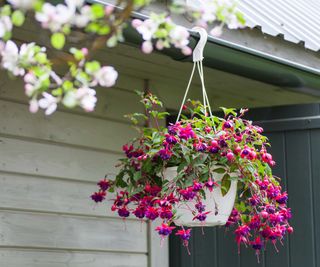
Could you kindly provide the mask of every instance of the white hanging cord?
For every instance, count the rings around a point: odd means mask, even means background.
[[[181,104],[181,106],[176,120],[176,124],[179,120],[183,109],[184,104],[186,100],[187,95],[191,84],[195,69],[196,65],[196,62],[194,62],[193,67],[189,80],[186,90],[183,100]]]
[[[204,47],[207,41],[207,37],[208,37],[206,30],[200,27],[195,27],[192,29],[200,34],[200,39],[198,43],[193,52],[193,63],[194,61],[193,67],[189,81],[186,90],[180,109],[177,118],[176,123],[179,121],[188,92],[191,84],[195,69],[196,65],[199,74],[202,88],[202,92],[204,111],[206,117],[207,115],[207,110],[209,111],[210,117],[212,117],[212,113],[207,93],[206,92],[204,80],[203,63],[202,65],[203,57],[203,53]]]

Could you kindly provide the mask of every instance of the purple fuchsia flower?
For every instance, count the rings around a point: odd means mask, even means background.
[[[225,130],[233,129],[233,122],[229,120],[228,120],[224,122],[222,126],[222,129]]]
[[[133,156],[132,152],[134,148],[133,145],[128,146],[128,144],[127,144],[122,147],[122,148],[128,158],[131,158]]]
[[[194,143],[194,145],[193,145],[196,151],[201,152],[205,152],[207,149],[207,145],[201,141],[197,142],[199,143]]]
[[[205,221],[207,217],[208,214],[211,213],[210,211],[208,212],[201,212],[196,215],[193,219],[194,220],[199,220],[201,222]]]
[[[96,202],[96,203],[101,202],[105,199],[106,193],[105,191],[98,191],[100,192],[95,192],[91,195],[91,199]]]
[[[137,218],[142,219],[145,217],[146,208],[142,206],[138,206],[133,212],[133,213]]]
[[[165,219],[170,220],[173,216],[173,214],[170,208],[161,208],[160,211],[160,217],[161,219]]]
[[[191,229],[180,229],[182,230],[178,230],[175,235],[177,236],[181,236],[179,237],[184,241],[188,241],[190,239],[191,235]]]
[[[100,188],[102,191],[107,191],[110,186],[110,181],[105,178],[105,179],[99,181],[97,184]]]
[[[214,181],[213,181],[211,177],[210,177],[206,183],[205,182],[205,187],[211,192],[212,192],[214,187],[219,185]]]
[[[205,209],[206,205],[205,205],[201,202],[199,202],[195,204],[195,207],[199,213],[201,213],[205,211]]]
[[[175,136],[168,134],[165,135],[166,139],[166,142],[169,144],[175,144],[179,141],[178,140]]]
[[[258,229],[260,226],[261,225],[260,218],[258,215],[254,215],[251,219],[249,223],[249,225],[250,229],[255,230],[253,229]]]
[[[284,218],[286,220],[290,219],[292,217],[291,210],[290,208],[281,208],[281,210],[279,212]]]
[[[129,217],[130,213],[128,209],[125,207],[121,207],[123,208],[118,209],[118,215],[123,218]]]
[[[277,203],[282,204],[280,205],[285,204],[286,204],[287,200],[288,200],[288,196],[286,192],[284,192],[284,193],[277,196],[276,197],[275,199]]]
[[[145,216],[147,218],[153,221],[154,220],[157,218],[158,218],[159,214],[159,212],[157,208],[153,207],[151,207],[149,206],[146,211]]]
[[[193,187],[189,187],[185,189],[181,189],[180,188],[179,193],[183,198],[185,200],[190,200],[194,199],[195,195],[196,197],[196,192],[194,192]]]
[[[195,181],[193,183],[193,191],[197,192],[201,190],[203,188],[203,184],[199,182]]]
[[[249,241],[247,236],[249,235],[250,231],[250,230],[249,226],[245,225],[241,225],[243,226],[239,226],[235,231],[236,239],[236,241],[238,245],[238,253],[240,253],[240,247],[241,243],[247,244]]]
[[[164,160],[167,160],[171,158],[172,154],[172,152],[167,148],[163,149],[162,148],[159,152],[160,157]]]
[[[259,202],[259,197],[257,195],[253,195],[252,197],[248,199],[251,206],[256,206],[260,201]]]
[[[263,247],[263,243],[258,235],[255,240],[251,242],[252,249],[253,248],[256,252],[257,258],[258,260],[258,264],[259,262],[259,258],[260,252]]]
[[[261,230],[260,233],[263,238],[267,239],[271,234],[271,232],[272,232],[270,227],[268,226],[267,226]]]
[[[191,236],[191,229],[186,229],[186,231],[183,227],[182,229],[177,231],[175,235],[180,237],[182,241],[183,245],[184,246],[186,247],[189,255],[190,255],[190,252],[188,248],[189,240]]]
[[[168,225],[169,224],[162,223],[161,226],[156,227],[155,229],[158,233],[160,235],[163,237],[167,236],[171,234],[173,229],[174,229],[176,228]]]
[[[226,147],[228,147],[228,145],[224,139],[220,139],[218,142],[219,146],[223,148]]]
[[[168,133],[171,135],[176,135],[180,127],[180,123],[178,122],[179,123],[169,125],[168,128]]]

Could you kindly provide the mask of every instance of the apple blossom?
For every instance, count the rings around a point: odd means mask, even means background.
[[[58,99],[50,94],[46,92],[45,92],[43,93],[42,94],[43,98],[38,101],[39,107],[46,110],[45,113],[47,115],[49,115],[53,113],[57,109],[57,105]]]
[[[114,85],[117,79],[118,75],[118,73],[113,67],[109,66],[103,66],[95,75],[95,77],[100,85],[104,87],[110,87]]]
[[[22,9],[23,10],[28,10],[32,8],[36,2],[36,0],[7,0],[13,7]]]
[[[9,16],[3,16],[1,17],[0,15],[0,38],[2,38],[9,32],[11,32],[13,25],[12,27],[12,23],[11,20]]]

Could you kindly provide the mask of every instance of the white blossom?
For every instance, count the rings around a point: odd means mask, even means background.
[[[45,92],[43,93],[42,94],[43,98],[38,101],[39,107],[46,110],[45,113],[47,115],[49,115],[56,111],[57,107],[57,105],[58,99],[50,94],[46,92]]]
[[[118,77],[118,73],[113,67],[109,66],[104,66],[95,74],[95,78],[100,85],[104,87],[110,87],[114,85]]]
[[[81,87],[83,88],[79,88],[76,93],[76,97],[78,100],[80,105],[85,111],[90,112],[94,110],[97,99],[95,95],[96,95],[96,91],[93,89],[86,87]]]
[[[169,35],[170,37],[172,42],[176,48],[182,48],[188,45],[189,41],[189,33],[186,28],[185,28],[181,26],[176,26],[170,31]]]
[[[29,102],[29,111],[32,113],[36,113],[38,111],[39,107],[39,106],[38,102],[36,98],[32,98]]]
[[[19,67],[19,50],[15,43],[10,40],[6,42],[6,43],[2,50],[0,51],[2,58],[2,60],[1,64],[3,68],[11,72],[13,75],[18,76],[24,75],[25,72],[23,68]]]
[[[69,4],[68,6],[61,4],[59,4],[55,6],[49,3],[45,3],[43,6],[41,11],[36,13],[36,18],[42,25],[42,27],[49,29],[53,32],[59,31],[66,24],[67,24],[71,23],[75,15],[76,10],[74,5],[73,4]]]
[[[152,41],[144,41],[142,44],[141,48],[144,53],[146,54],[150,54],[153,50],[153,46],[151,42]]]
[[[155,21],[151,19],[145,19],[140,25],[136,27],[136,30],[141,34],[143,39],[146,41],[148,41],[152,39],[153,35],[156,31],[158,28],[159,24]]]
[[[72,23],[78,27],[81,28],[85,27],[92,19],[92,14],[91,10],[89,6],[86,6],[82,7],[79,14],[75,14],[75,15],[73,19]]]
[[[12,24],[11,20],[9,16],[0,16],[0,38],[3,38],[7,32],[11,32],[12,28]]]

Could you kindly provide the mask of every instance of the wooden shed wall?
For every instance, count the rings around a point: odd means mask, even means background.
[[[132,218],[124,222],[111,213],[107,204],[96,205],[88,198],[96,188],[96,182],[108,172],[113,173],[116,159],[122,156],[121,145],[136,134],[134,129],[122,119],[124,113],[136,111],[140,108],[133,99],[135,97],[132,91],[116,88],[99,91],[100,101],[96,112],[91,114],[79,111],[59,110],[54,115],[47,117],[41,112],[32,115],[28,111],[27,99],[23,94],[23,88],[21,83],[7,79],[5,74],[1,73],[0,88],[0,267],[78,267],[83,266],[90,267],[111,266],[134,267],[167,266],[167,249],[150,251],[152,247],[157,247],[159,240],[148,235],[153,227]],[[135,85],[143,85],[143,80],[135,79]]]

